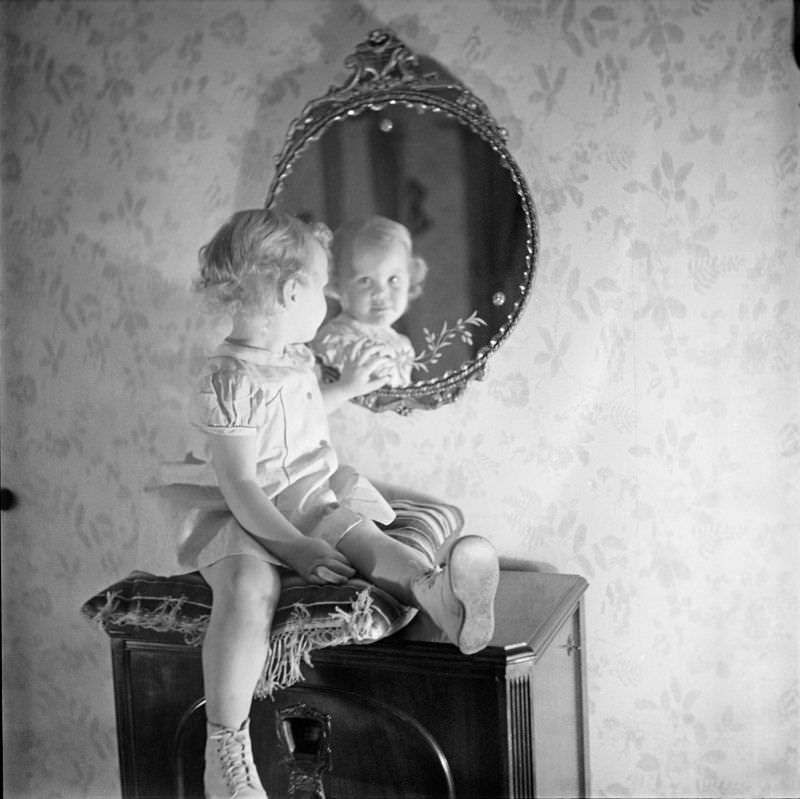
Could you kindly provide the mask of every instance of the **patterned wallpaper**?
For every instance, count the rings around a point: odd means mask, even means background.
[[[490,363],[489,375],[453,406],[401,419],[348,407],[333,420],[342,454],[369,473],[437,491],[463,506],[473,530],[488,535],[501,550],[587,577],[589,691],[593,793],[598,796],[795,796],[800,793],[799,588],[800,379],[799,72],[790,55],[790,0],[226,0],[71,0],[36,2],[2,4],[4,80],[1,139],[3,195],[3,480],[19,494],[20,505],[2,518],[5,796],[68,798],[119,795],[108,640],[78,617],[78,607],[88,594],[137,567],[168,573],[175,569],[169,533],[142,499],[141,486],[158,461],[185,451],[184,381],[216,331],[196,309],[187,289],[198,246],[234,208],[262,204],[284,133],[303,102],[344,77],[343,59],[373,26],[390,25],[414,50],[435,56],[483,98],[510,135],[510,147],[530,183],[540,217],[541,251],[533,298],[515,332]]]

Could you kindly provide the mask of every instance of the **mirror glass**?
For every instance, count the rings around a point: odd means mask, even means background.
[[[392,327],[410,340],[414,351],[408,384],[388,386],[357,401],[375,410],[392,409],[404,413],[413,408],[434,408],[459,396],[470,379],[483,377],[487,360],[514,326],[530,291],[537,248],[535,214],[525,182],[505,146],[505,132],[495,125],[484,105],[434,61],[417,59],[390,31],[375,31],[345,63],[354,71],[349,83],[308,104],[289,132],[267,203],[276,203],[290,213],[337,228],[350,221],[377,214],[404,224],[412,236],[414,254],[422,258],[428,267],[422,291]],[[331,301],[330,315],[340,312],[337,302]]]

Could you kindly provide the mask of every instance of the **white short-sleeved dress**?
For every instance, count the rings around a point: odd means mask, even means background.
[[[208,436],[255,436],[257,455],[257,479],[264,492],[287,519],[303,533],[316,536],[322,527],[333,533],[345,531],[365,517],[388,525],[396,514],[374,486],[350,467],[340,466],[332,446],[326,414],[310,350],[304,345],[290,346],[280,357],[263,349],[247,347],[225,341],[205,364],[190,409],[190,421]],[[163,467],[160,495],[181,508],[182,519],[178,535],[178,558],[182,566],[199,569],[229,555],[248,554],[276,564],[282,563],[243,529],[225,504],[212,463],[205,452]]]
[[[312,348],[325,365],[334,367],[341,372],[343,362],[350,359],[357,347],[367,344],[381,345],[391,358],[392,364],[386,385],[393,387],[401,387],[409,385],[415,358],[415,351],[409,338],[389,326],[364,323],[342,313],[325,323],[320,329],[312,344]]]

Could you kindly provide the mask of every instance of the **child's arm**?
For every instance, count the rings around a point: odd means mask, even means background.
[[[327,412],[330,413],[354,397],[361,396],[386,385],[388,371],[392,363],[385,350],[380,344],[369,344],[365,346],[356,346],[349,348],[343,361],[340,366],[340,378],[334,383],[321,383],[320,387]]]
[[[265,494],[256,480],[256,437],[249,435],[211,435],[210,440],[212,462],[218,477],[219,485],[228,506],[239,523],[271,553],[282,560],[309,583],[343,583],[356,572],[344,555],[324,541],[307,537],[289,523]]]

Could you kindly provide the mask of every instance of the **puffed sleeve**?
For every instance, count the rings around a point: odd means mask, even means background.
[[[211,359],[199,380],[190,416],[192,423],[207,433],[234,435],[253,434],[266,423],[267,407],[270,400],[267,389],[256,379],[245,364],[235,358],[224,356]]]
[[[340,315],[332,319],[321,328],[312,344],[314,351],[324,363],[335,368],[340,371],[346,362],[358,357],[363,347],[381,343],[371,336],[368,331]]]
[[[345,360],[346,353],[352,342],[347,342],[338,328],[329,322],[319,330],[316,337],[312,343],[312,349],[324,366],[340,371]]]

